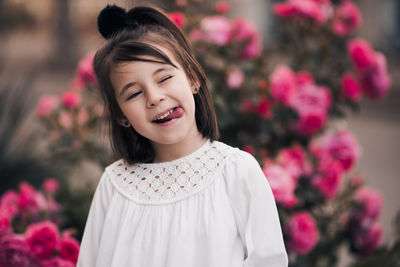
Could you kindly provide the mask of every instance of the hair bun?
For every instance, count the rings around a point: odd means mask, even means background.
[[[106,39],[108,39],[118,32],[122,30],[129,25],[130,25],[130,21],[127,15],[126,10],[118,6],[114,5],[108,5],[99,13],[97,21],[98,25],[98,29],[102,36]]]

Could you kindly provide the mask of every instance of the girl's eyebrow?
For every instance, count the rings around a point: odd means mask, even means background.
[[[159,73],[166,70],[173,69],[173,67],[171,66],[164,66],[160,68],[159,68],[153,72],[152,76],[156,76]],[[119,95],[121,97],[126,90],[135,85],[136,85],[136,82],[130,82],[128,83],[124,86],[123,86]]]

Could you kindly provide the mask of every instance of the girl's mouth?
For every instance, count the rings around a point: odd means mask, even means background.
[[[180,107],[176,107],[174,108],[173,108],[167,112],[153,120],[152,122],[155,123],[162,125],[166,125],[170,123],[167,123],[175,119],[182,117],[183,113],[184,113],[182,108]]]

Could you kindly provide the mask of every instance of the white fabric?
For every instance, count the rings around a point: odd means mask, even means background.
[[[257,162],[250,154],[216,141],[208,142],[190,155],[170,162],[160,163],[127,165],[121,160],[115,162],[106,168],[100,180],[92,202],[81,245],[77,267],[122,267],[126,266],[139,267],[276,267],[287,266],[288,262],[275,202],[269,185]]]

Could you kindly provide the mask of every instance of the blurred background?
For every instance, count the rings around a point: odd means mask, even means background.
[[[32,143],[31,135],[45,135],[45,127],[36,120],[35,107],[43,94],[60,94],[70,87],[75,76],[79,60],[89,53],[101,47],[105,43],[97,31],[96,19],[99,12],[107,4],[116,4],[128,8],[136,5],[153,3],[170,12],[184,5],[190,5],[192,1],[147,1],[63,0],[26,1],[22,0],[0,0],[0,84],[1,92],[13,92],[11,98],[2,102],[5,108],[14,103],[19,110],[2,108],[2,118],[0,122],[0,132],[4,134],[7,127],[15,127],[15,131],[2,140],[3,163],[1,167],[10,172],[16,169],[27,168],[26,180],[35,181],[35,168],[28,169],[23,162],[18,165],[7,165],[9,155],[28,156],[17,153],[20,148],[35,150],[34,157],[38,162],[46,160],[46,140],[37,139]],[[359,111],[348,113],[347,121],[343,122],[356,136],[362,148],[362,157],[357,163],[356,169],[361,173],[365,183],[381,192],[384,200],[383,210],[379,221],[383,228],[383,243],[388,244],[394,241],[395,234],[394,219],[400,208],[400,86],[400,1],[394,0],[377,1],[371,0],[359,0],[354,2],[362,12],[363,23],[357,30],[357,36],[368,40],[372,47],[385,54],[392,83],[389,93],[379,102],[363,98],[359,103]],[[267,44],[274,41],[278,25],[277,19],[272,10],[274,4],[283,1],[261,0],[231,0],[227,17],[243,17],[255,24],[261,34],[263,43]],[[89,185],[93,187],[103,170],[95,164],[81,161],[71,171],[72,191]],[[209,0],[197,0],[195,5],[213,6],[218,2]],[[12,187],[16,188],[16,184],[2,182],[1,193]],[[49,174],[54,176],[64,171],[55,164]],[[42,179],[49,167],[44,166],[40,171]],[[344,256],[341,262],[343,267],[350,261]],[[18,120],[18,124],[13,125],[13,120]],[[75,205],[79,204],[79,200],[75,200]],[[84,213],[79,215],[72,215],[84,217]],[[15,181],[23,179],[19,176]],[[66,197],[72,192],[66,192]]]

